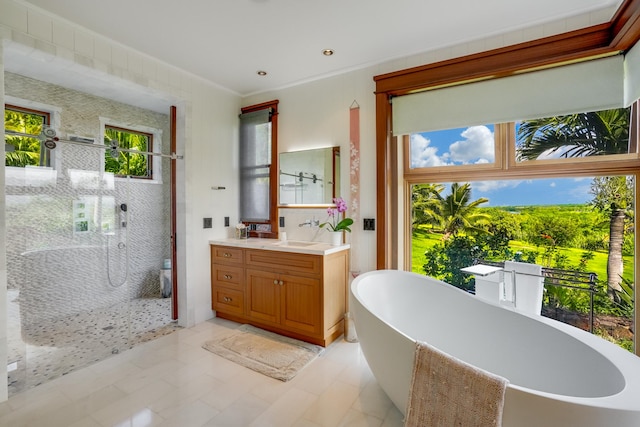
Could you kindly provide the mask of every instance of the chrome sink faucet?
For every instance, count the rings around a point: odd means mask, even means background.
[[[314,219],[309,219],[304,222],[299,224],[298,226],[301,227],[305,226],[312,227],[319,227],[320,221],[313,218]]]

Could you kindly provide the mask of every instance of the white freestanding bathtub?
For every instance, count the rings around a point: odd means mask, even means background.
[[[617,346],[577,328],[540,316],[522,314],[487,302],[443,282],[413,273],[394,270],[380,270],[359,275],[351,284],[350,306],[363,354],[380,385],[400,411],[405,412],[412,371],[416,340],[426,342],[451,355],[509,380],[503,414],[503,427],[571,427],[636,427],[640,426],[640,358]]]

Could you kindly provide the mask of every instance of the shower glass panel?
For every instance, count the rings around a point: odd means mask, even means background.
[[[9,323],[9,393],[14,394],[126,350],[139,343],[174,330],[177,326],[171,323],[170,294],[161,296],[160,281],[164,259],[170,258],[169,221],[169,159],[154,157],[154,168],[167,174],[153,181],[122,177],[103,171],[105,150],[96,144],[75,144],[59,141],[52,151],[52,167],[6,167],[6,209]]]

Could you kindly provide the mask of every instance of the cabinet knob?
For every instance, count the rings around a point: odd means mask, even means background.
[[[231,302],[232,300],[232,298],[230,297],[225,297],[222,299],[226,302]]]
[[[282,286],[284,283],[281,279],[279,282],[279,286],[280,284]]]
[[[232,276],[230,275],[225,274],[223,277],[225,278],[223,279],[232,279]]]
[[[231,257],[231,254],[229,253],[224,253],[223,256],[226,257]]]
[[[276,279],[274,279],[273,283],[274,285],[278,285],[278,280]]]

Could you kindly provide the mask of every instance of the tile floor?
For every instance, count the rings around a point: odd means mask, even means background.
[[[333,426],[402,427],[402,416],[380,388],[367,365],[358,345],[339,339],[288,383],[275,380],[235,364],[201,348],[204,342],[240,325],[220,319],[214,319],[143,344],[102,361],[11,397],[8,401],[0,404],[0,426],[94,427],[105,426],[226,426],[241,427],[245,426],[304,427]]]
[[[117,304],[113,306],[60,317],[54,320],[29,325],[21,321],[19,292],[10,290],[8,296],[8,364],[11,368],[8,375],[9,387],[9,397],[91,364],[109,357],[113,354],[134,347],[139,344],[173,332],[179,328],[176,323],[171,321],[171,298],[140,298],[132,300],[125,304]]]

